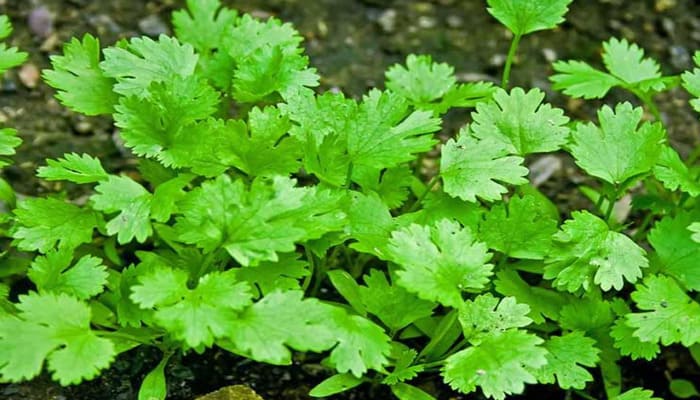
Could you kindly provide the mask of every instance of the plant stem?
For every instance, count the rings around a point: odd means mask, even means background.
[[[347,170],[345,184],[344,182],[343,188],[348,189],[349,189],[351,185],[351,181],[353,170],[353,164],[351,161],[348,165],[348,169]]]
[[[578,396],[585,399],[590,400],[595,400],[597,399],[593,397],[582,391],[578,390],[574,390],[574,393]]]
[[[610,223],[610,218],[614,210],[614,207],[616,203],[619,193],[619,189],[616,184],[615,189],[612,198],[609,198],[608,201],[609,202],[607,210],[605,214],[605,220],[609,225]]]
[[[416,211],[422,202],[426,197],[429,194],[439,181],[439,175],[435,175],[429,182],[426,187],[425,190],[417,199],[408,210],[407,213],[410,213]]]
[[[309,273],[304,279],[302,285],[302,289],[305,293],[307,289],[308,289],[315,272],[315,260],[311,251],[307,248],[305,248],[305,253],[309,267]]]
[[[502,78],[501,87],[506,90],[508,87],[510,77],[511,67],[515,57],[520,40],[522,36],[520,34],[516,34],[513,38],[511,42],[504,69]]]

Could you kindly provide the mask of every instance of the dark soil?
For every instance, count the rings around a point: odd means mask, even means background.
[[[384,70],[410,53],[425,53],[454,66],[461,80],[498,80],[509,44],[508,33],[486,12],[483,0],[227,0],[226,5],[263,17],[272,15],[294,23],[307,40],[306,45],[312,63],[323,77],[322,89],[337,88],[358,97],[369,87],[382,86]],[[110,119],[81,117],[64,109],[53,98],[52,90],[36,79],[35,72],[49,66],[49,56],[60,51],[61,44],[74,36],[89,32],[100,37],[104,46],[133,35],[170,33],[169,14],[184,4],[179,0],[0,0],[0,13],[11,16],[16,29],[11,42],[31,54],[29,67],[6,74],[0,85],[0,123],[17,128],[25,142],[16,157],[17,166],[5,168],[5,176],[21,194],[33,195],[56,189],[34,178],[35,169],[47,158],[57,157],[66,152],[85,152],[99,157],[110,171],[132,169],[133,161],[120,149]],[[641,44],[649,55],[659,60],[665,73],[675,74],[692,67],[692,53],[700,47],[700,4],[692,0],[576,0],[564,24],[557,30],[532,34],[523,40],[511,83],[544,89],[550,102],[564,108],[572,118],[591,119],[600,103],[571,100],[551,90],[548,80],[552,60],[578,58],[600,66],[600,43],[612,36],[623,37]],[[246,361],[221,351],[211,350],[202,355],[191,354],[172,360],[167,371],[171,399],[190,399],[226,385],[244,383],[267,399],[306,399],[308,390],[328,375],[317,358],[300,359],[291,367],[266,366]],[[136,399],[140,380],[157,362],[157,354],[147,348],[122,354],[100,378],[74,387],[60,388],[45,375],[29,383],[0,386],[0,398],[11,400],[104,400]],[[623,366],[627,386],[643,385],[662,398],[673,399],[667,388],[670,377],[700,382],[700,373],[684,349],[673,347],[653,363],[625,362]],[[685,155],[700,142],[700,125],[681,90],[656,98],[674,146]],[[591,206],[574,188],[584,180],[567,156],[551,157],[540,161],[543,172],[552,176],[540,187],[564,210]],[[481,395],[461,396],[451,392],[429,375],[416,383],[443,399],[479,399]],[[349,394],[333,397],[340,399],[392,399],[385,388],[365,385]],[[567,394],[544,387],[531,387],[522,399],[564,399]],[[466,111],[449,114],[443,135],[447,138],[469,119]],[[608,101],[635,100],[616,91]]]

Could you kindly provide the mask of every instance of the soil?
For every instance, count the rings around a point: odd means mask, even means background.
[[[323,77],[321,91],[336,87],[353,96],[361,96],[368,88],[382,85],[385,68],[404,59],[409,52],[430,54],[437,60],[454,65],[460,80],[498,80],[509,44],[509,34],[486,12],[483,0],[224,0],[224,4],[261,17],[274,16],[293,23],[306,39],[306,47],[312,63]],[[9,15],[16,26],[10,42],[30,53],[29,65],[6,74],[0,83],[0,124],[17,128],[24,142],[16,157],[16,166],[6,168],[4,174],[21,195],[37,195],[57,188],[33,177],[37,166],[68,151],[97,155],[112,172],[133,168],[133,161],[120,146],[110,119],[81,117],[64,109],[53,98],[53,91],[37,79],[37,71],[49,67],[49,56],[58,53],[63,42],[88,32],[100,37],[104,46],[133,35],[170,33],[170,13],[184,4],[179,0],[0,0],[0,13]],[[549,100],[575,118],[592,119],[601,103],[572,100],[552,91],[548,79],[552,60],[576,58],[600,65],[601,42],[612,36],[624,37],[645,47],[647,54],[661,61],[663,72],[674,75],[692,67],[692,53],[700,47],[700,4],[693,0],[575,0],[566,22],[556,30],[532,34],[523,39],[511,83],[545,90]],[[329,373],[314,356],[298,360],[290,367],[267,366],[246,361],[222,351],[211,350],[201,355],[191,354],[172,361],[167,369],[170,399],[191,399],[229,384],[246,384],[267,399],[308,399],[306,392]],[[156,353],[149,349],[139,349],[121,355],[99,379],[63,389],[44,375],[29,383],[0,386],[0,398],[10,400],[119,400],[136,399],[140,380],[158,362]],[[700,382],[700,372],[683,348],[671,347],[654,363],[627,362],[623,364],[626,386],[644,385],[661,398],[674,399],[667,389],[670,377]],[[575,188],[587,179],[580,175],[567,155],[527,160],[550,177],[540,187],[564,211],[592,206]],[[684,155],[700,143],[700,127],[697,116],[687,105],[687,97],[679,89],[656,98],[673,144]],[[416,382],[441,399],[480,399],[480,395],[463,396],[454,394],[429,375]],[[391,399],[386,388],[365,385],[337,399]],[[533,385],[521,399],[568,399],[571,394]],[[454,112],[448,115],[442,137],[449,137],[468,120],[468,112]],[[606,101],[635,100],[622,92],[614,92]]]

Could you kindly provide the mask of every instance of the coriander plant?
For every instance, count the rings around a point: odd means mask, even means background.
[[[0,313],[0,376],[5,382],[32,379],[45,367],[62,386],[93,379],[120,354],[141,345],[162,350],[162,360],[143,381],[139,399],[162,399],[166,397],[165,366],[176,352],[199,352],[215,346],[258,362],[291,365],[294,352],[322,353],[333,375],[311,390],[311,396],[329,396],[365,384],[385,384],[401,400],[434,399],[412,380],[419,375],[437,374],[456,391],[500,399],[523,392],[527,384],[553,384],[575,397],[596,398],[595,383],[610,400],[655,400],[650,390],[625,386],[619,363],[622,358],[654,360],[666,345],[680,344],[696,355],[700,352],[700,219],[697,150],[684,160],[670,144],[653,96],[680,85],[693,96],[700,96],[700,67],[679,77],[662,76],[658,65],[637,45],[615,37],[603,43],[603,70],[577,60],[554,63],[553,87],[573,97],[604,98],[610,90],[630,90],[643,106],[626,103],[602,105],[595,121],[571,121],[562,110],[546,103],[542,90],[507,86],[520,37],[561,24],[572,0],[488,0],[488,11],[514,34],[500,88],[488,82],[458,83],[452,67],[415,54],[386,71],[386,90],[372,89],[359,100],[333,92],[317,93],[319,78],[301,49],[302,39],[292,26],[273,18],[262,21],[223,7],[218,0],[188,0],[188,9],[173,14],[176,37],[133,38],[104,49],[93,35],[69,41],[43,76],[63,105],[82,114],[111,116],[127,148],[138,158],[138,171],[106,171],[97,157],[70,153],[38,169],[39,178],[91,186],[89,201],[79,203],[64,193],[21,200],[8,220],[13,249],[4,258],[2,277],[28,278],[33,287],[10,301],[4,285]],[[566,213],[528,182],[528,155],[554,153],[569,155],[594,184],[580,188],[591,207]],[[444,144],[435,139],[444,114],[457,107],[474,109],[470,122]],[[439,168],[425,177],[417,171],[420,159],[440,145]],[[617,201],[631,195],[638,221],[614,213]],[[323,287],[332,289],[331,296],[318,297]],[[601,382],[594,383],[593,370],[600,369]],[[700,112],[699,99],[690,102]]]

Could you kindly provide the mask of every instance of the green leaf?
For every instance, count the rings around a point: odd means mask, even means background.
[[[558,73],[551,76],[550,79],[553,84],[552,88],[556,90],[560,90],[567,95],[574,97],[588,99],[603,98],[611,88],[624,84],[621,80],[605,72],[596,69],[584,62],[580,61],[571,60],[569,61],[558,61],[553,64],[553,69]]]
[[[387,259],[387,248],[392,231],[396,228],[396,224],[388,208],[376,194],[365,195],[354,191],[351,195],[350,204],[347,208],[347,213],[349,221],[349,233],[351,237],[357,241],[350,244],[350,248],[363,253],[373,254],[383,259]]]
[[[303,291],[272,292],[247,309],[232,321],[234,334],[228,338],[230,342],[219,343],[225,348],[258,361],[276,364],[291,364],[291,353],[288,347],[301,351],[310,351],[319,352],[332,348],[330,361],[340,373],[350,372],[358,378],[369,368],[380,369],[387,361],[386,356],[390,351],[389,339],[380,328],[368,320],[358,316],[349,315],[341,308],[321,303],[316,298],[302,299]]]
[[[541,30],[552,29],[564,21],[564,16],[568,10],[568,6],[572,0],[487,0],[488,6],[488,12],[515,34],[522,35]]]
[[[561,293],[537,286],[533,286],[524,281],[516,271],[505,269],[500,271],[496,274],[497,278],[494,283],[497,292],[505,296],[512,296],[521,304],[527,304],[530,309],[528,316],[537,324],[545,323],[545,317],[556,321],[559,317],[559,312],[566,302],[566,297]]]
[[[238,282],[233,272],[212,272],[201,277],[193,290],[187,287],[188,275],[185,271],[164,267],[160,267],[138,278],[139,284],[132,287],[131,299],[145,309],[155,308],[155,319],[158,325],[164,328],[177,339],[183,341],[191,348],[197,348],[203,345],[209,347],[214,343],[214,339],[229,336],[233,330],[233,321],[236,317],[236,312],[244,309],[251,304],[252,293],[248,284],[244,282]]]
[[[548,200],[542,196],[527,194],[523,197],[517,196],[512,197],[508,203],[498,203],[487,213],[479,228],[480,238],[487,243],[490,248],[497,250],[513,258],[530,259],[542,259],[548,254],[552,241],[552,236],[557,232],[557,221],[548,212]]]
[[[37,176],[50,181],[59,180],[67,180],[76,183],[82,184],[99,182],[108,178],[108,175],[103,168],[99,159],[94,158],[87,154],[66,153],[63,157],[56,160],[47,159],[47,166],[39,167]]]
[[[442,373],[445,380],[452,388],[466,394],[476,391],[477,386],[481,388],[485,396],[500,400],[505,399],[506,395],[523,393],[525,384],[534,384],[537,380],[531,372],[547,364],[547,350],[540,346],[544,341],[540,338],[531,334],[516,330],[510,330],[500,335],[487,336],[480,344],[460,351],[448,357]]]
[[[691,237],[694,242],[700,243],[700,222],[694,222],[688,226],[688,230],[692,232],[692,233]]]
[[[663,400],[657,397],[652,397],[654,393],[650,390],[645,390],[641,388],[634,388],[623,393],[615,397],[613,400]]]
[[[90,329],[91,311],[88,305],[65,294],[41,294],[31,293],[27,295],[21,295],[17,307],[20,312],[17,316],[0,316],[0,375],[3,380],[14,382],[33,378],[40,373],[44,360],[48,360],[48,368],[52,373],[53,378],[63,385],[76,384],[83,380],[92,379],[103,369],[109,366],[115,355],[115,349],[112,341],[98,336]]]
[[[645,256],[645,251],[624,234],[612,231],[604,221],[586,211],[574,211],[571,218],[563,224],[561,231],[554,235],[554,243],[551,251],[545,260],[544,279],[554,279],[553,286],[573,293],[581,288],[589,292],[591,283],[598,285],[605,291],[612,289],[621,290],[625,280],[634,284],[642,275],[642,268],[648,267],[648,261]]]
[[[700,196],[700,184],[698,181],[697,173],[691,173],[688,168],[683,162],[677,152],[669,146],[664,146],[660,154],[656,165],[653,170],[655,177],[660,180],[667,189],[675,191],[679,189],[694,197]]]
[[[30,198],[19,203],[15,211],[17,226],[12,235],[16,240],[16,244],[20,250],[31,251],[37,250],[42,253],[46,253],[57,245],[59,249],[72,250],[81,244],[91,242],[93,231],[100,221],[96,213],[88,209],[84,209],[74,205],[55,198]]]
[[[644,51],[635,44],[630,43],[625,39],[612,38],[608,41],[603,43],[603,62],[610,73],[629,85],[640,84],[642,90],[646,91],[650,89],[654,91],[660,91],[666,87],[662,82],[657,80],[661,77],[658,64],[655,60],[648,58],[644,58]]]
[[[397,342],[392,342],[392,356],[391,358],[395,360],[393,364],[393,370],[382,381],[383,384],[394,386],[401,382],[408,381],[414,378],[425,369],[423,365],[414,363],[418,354],[418,352],[404,345]]]
[[[363,383],[363,379],[356,377],[348,372],[343,374],[336,374],[326,379],[310,390],[309,395],[313,397],[324,397],[329,396],[346,391],[358,386]]]
[[[696,51],[693,58],[696,66],[692,71],[687,71],[682,74],[682,81],[683,87],[692,95],[696,97],[690,100],[690,104],[695,110],[700,112],[700,99],[697,98],[700,97],[700,68],[696,68],[700,66],[700,51]]]
[[[150,213],[152,218],[157,221],[164,223],[168,221],[172,215],[176,213],[178,209],[177,204],[180,200],[184,198],[186,194],[183,189],[194,179],[194,175],[182,173],[171,179],[160,183],[156,188],[154,192],[150,203],[151,207]]]
[[[445,192],[454,197],[458,197],[466,201],[475,202],[477,197],[487,201],[499,200],[507,190],[500,182],[518,185],[526,183],[527,179],[523,178],[528,174],[528,169],[522,166],[523,158],[509,155],[509,151],[503,144],[491,139],[479,140],[471,136],[467,129],[463,129],[457,139],[452,139],[446,143],[442,150],[442,154],[440,174],[443,179]]]
[[[146,375],[141,384],[138,395],[138,400],[165,400],[167,395],[167,385],[164,370],[171,355],[164,355],[164,356],[157,366]]]
[[[187,0],[187,10],[179,10],[174,12],[172,16],[172,20],[177,38],[183,42],[191,44],[198,52],[204,52],[219,48],[224,41],[226,34],[230,33],[230,29],[235,23],[237,19],[237,11],[222,7],[220,0]]]
[[[559,322],[562,329],[589,333],[593,336],[598,331],[603,330],[607,333],[611,324],[613,323],[614,317],[610,302],[590,297],[582,298],[571,298],[568,304],[564,305],[561,309]]]
[[[627,324],[627,318],[619,318],[615,323],[610,332],[610,336],[615,339],[614,347],[619,349],[621,355],[629,356],[634,360],[642,358],[647,360],[651,360],[660,352],[660,348],[657,342],[649,342],[643,341],[634,335],[635,329]]]
[[[337,269],[326,272],[331,283],[338,293],[343,297],[356,313],[364,317],[367,315],[367,311],[360,293],[360,286],[352,276],[347,271],[340,269]]]
[[[553,383],[557,382],[559,387],[563,389],[584,389],[587,382],[593,381],[593,377],[584,367],[593,367],[597,364],[599,350],[595,347],[596,341],[587,337],[581,332],[572,332],[564,335],[551,337],[544,345],[548,352],[547,357],[547,364],[537,370],[536,374],[540,383]]]
[[[0,128],[0,156],[13,156],[16,152],[15,148],[21,145],[22,141],[17,135],[17,130],[10,128]],[[9,165],[11,162],[3,157],[0,160],[0,168]]]
[[[397,331],[407,326],[417,320],[432,315],[432,311],[437,306],[435,303],[422,300],[418,298],[393,282],[390,284],[384,273],[376,269],[372,269],[369,274],[363,277],[366,286],[360,286],[359,291],[360,297],[368,312],[376,316],[392,331]]]
[[[2,74],[11,68],[18,66],[25,62],[28,56],[27,53],[18,51],[18,49],[14,47],[8,48],[6,44],[0,42],[0,74]],[[0,15],[0,40],[7,38],[12,33],[13,29],[8,16],[4,15]]]
[[[122,244],[130,242],[135,238],[139,243],[143,243],[153,232],[150,220],[151,203],[153,196],[143,186],[126,176],[118,176],[110,175],[107,180],[97,185],[95,189],[97,193],[91,197],[94,208],[108,214],[119,212],[119,214],[107,223],[107,235],[113,235],[117,234],[118,242]]]
[[[13,28],[10,20],[8,16],[6,15],[0,15],[0,40],[1,40],[5,39],[12,34]]]
[[[248,189],[241,181],[232,182],[228,175],[221,175],[215,180],[204,182],[201,187],[190,192],[180,204],[182,216],[178,218],[175,227],[181,241],[199,246],[207,253],[219,247],[225,248],[231,256],[244,266],[257,264],[262,261],[278,261],[277,253],[290,252],[295,249],[295,243],[318,238],[329,232],[338,231],[344,226],[345,214],[337,208],[343,193],[320,190],[314,187],[295,188],[295,180],[278,176],[271,179],[257,178]]]
[[[310,274],[307,261],[297,259],[299,255],[293,253],[279,254],[279,260],[274,262],[266,261],[262,262],[255,266],[249,266],[234,270],[239,281],[246,281],[253,287],[257,288],[262,296],[266,295],[275,291],[283,291],[297,289],[301,289],[300,280]]]
[[[532,323],[532,319],[526,317],[530,311],[529,305],[516,303],[516,299],[512,297],[507,297],[499,299],[490,294],[485,294],[477,297],[473,300],[469,300],[463,303],[459,309],[459,320],[463,330],[464,336],[468,341],[474,345],[478,345],[483,341],[490,337],[500,335],[514,328],[526,327]]]
[[[63,105],[77,112],[89,115],[104,115],[112,113],[115,105],[118,101],[118,97],[114,90],[115,80],[105,74],[100,68],[100,43],[98,39],[86,33],[81,41],[75,38],[63,46],[63,56],[55,55],[50,57],[53,69],[43,71],[43,76],[49,85],[58,90],[56,97]],[[124,71],[130,71],[129,67]]]
[[[700,220],[700,212],[679,211],[675,217],[667,216],[658,221],[648,235],[648,241],[654,249],[660,263],[660,271],[675,278],[687,288],[693,290],[700,291],[700,266],[697,261],[700,256],[700,244],[692,239],[691,234],[687,229],[694,221]]]
[[[637,306],[643,312],[627,314],[627,325],[635,329],[634,336],[645,342],[659,342],[665,346],[675,343],[680,343],[687,347],[700,341],[700,304],[692,300],[679,286],[672,278],[663,276],[649,276],[641,284],[637,285],[636,290],[631,296]]]
[[[367,194],[375,192],[387,206],[392,209],[400,207],[408,199],[410,191],[409,189],[416,179],[411,168],[405,165],[398,167],[382,170],[364,167],[354,167],[352,174],[352,179],[361,187],[363,192]]]
[[[480,139],[493,139],[503,145],[511,154],[523,156],[533,153],[552,152],[558,150],[568,141],[569,129],[566,125],[569,121],[561,109],[555,108],[548,104],[542,104],[545,95],[540,89],[533,89],[527,92],[520,88],[515,88],[509,93],[502,89],[496,91],[491,102],[476,104],[476,112],[472,113],[473,122],[471,126],[472,135]]]
[[[442,220],[429,227],[413,224],[407,227],[393,232],[388,246],[389,258],[403,268],[398,271],[398,284],[424,300],[436,301],[446,306],[456,307],[462,304],[462,291],[479,291],[484,288],[492,274],[493,265],[488,263],[492,256],[483,243],[477,241],[473,233],[467,228],[462,228],[458,223],[447,220]]]
[[[394,395],[400,400],[436,400],[435,398],[422,390],[414,386],[404,383],[399,383],[391,386],[391,390]]]
[[[102,263],[102,259],[87,255],[79,259],[75,265],[69,266],[73,258],[71,252],[51,250],[44,256],[38,256],[32,263],[27,275],[36,286],[41,295],[47,292],[54,293],[65,293],[73,296],[81,300],[86,300],[102,292],[107,281],[108,274],[107,269]]]
[[[572,135],[571,153],[575,158],[577,164],[589,174],[600,178],[611,184],[618,185],[631,178],[650,172],[655,165],[667,136],[661,123],[646,123],[640,124],[643,112],[641,108],[635,108],[629,103],[625,102],[617,105],[614,111],[609,106],[604,106],[598,112],[600,127],[590,123],[577,125]]]
[[[193,75],[198,58],[190,44],[180,44],[177,39],[161,35],[157,42],[147,37],[139,37],[131,39],[125,48],[117,47],[108,48],[103,51],[105,59],[99,64],[105,76],[116,79],[116,83],[113,90],[119,95],[145,97],[152,82],[168,82],[173,80],[177,77],[184,78]]]
[[[672,379],[669,385],[669,389],[674,396],[683,399],[700,396],[700,394],[695,387],[693,383],[688,380],[684,379]]]

